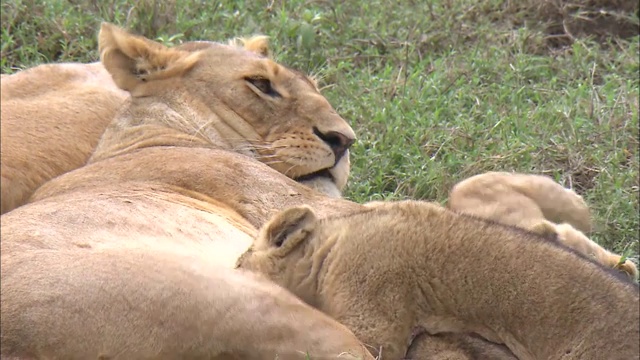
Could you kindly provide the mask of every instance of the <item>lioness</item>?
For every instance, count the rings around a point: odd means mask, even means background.
[[[565,188],[547,176],[528,174],[497,172],[489,172],[465,179],[454,186],[449,195],[448,207],[454,210],[520,227],[545,235],[549,235],[558,239],[565,245],[588,256],[592,257],[603,265],[625,271],[632,279],[637,279],[638,271],[634,263],[628,259],[620,264],[621,256],[612,253],[591,240],[583,233],[592,230],[589,208],[582,198],[572,190]]]
[[[1,167],[2,179],[1,214],[25,203],[36,188],[48,180],[85,164],[96,146],[105,129],[129,97],[128,89],[118,87],[101,62],[89,64],[68,63],[42,65],[10,75],[2,75]],[[246,98],[238,98],[242,109],[250,112],[239,115],[246,121],[235,119],[228,102],[214,105],[209,110],[201,104],[187,110],[199,115],[198,119],[190,120],[191,114],[180,113],[179,128],[189,134],[199,135],[215,145],[234,148],[247,153],[255,152],[274,166],[294,177],[300,176],[308,170],[300,167],[303,162],[327,163],[335,151],[336,162],[345,154],[342,164],[333,171],[339,191],[345,185],[349,169],[348,148],[353,139],[353,132],[339,117],[322,114],[327,105],[315,98],[317,91],[309,92],[287,87],[281,100],[273,100],[271,107],[258,114],[251,112],[262,110],[258,107],[252,110]],[[230,45],[240,47],[261,57],[269,57],[268,39],[262,35],[246,39],[239,38],[229,41]],[[198,91],[186,92],[181,100],[175,87],[167,87],[176,98],[156,110],[166,117],[175,103],[187,108],[201,101]],[[210,80],[219,84],[217,94],[234,95],[235,88],[226,86],[245,80],[255,86],[271,86],[261,79],[228,78],[220,70],[217,77]],[[179,45],[154,61],[168,61],[169,57],[223,45],[204,41],[194,41]],[[323,182],[310,182],[309,186],[315,186],[332,196],[340,196],[334,187],[326,187]],[[231,60],[220,57],[216,65],[222,69],[236,66]],[[273,77],[274,88],[282,87],[291,75]],[[140,67],[136,72],[151,64],[142,59],[135,59]],[[160,53],[162,49],[143,39],[137,39]],[[306,98],[307,106],[287,107]],[[267,66],[260,71],[278,71],[278,66]],[[132,37],[121,36],[117,39],[133,42]],[[299,122],[307,123],[309,129],[301,129]],[[249,119],[257,116],[262,121],[252,123]],[[286,119],[298,119],[287,126]],[[295,96],[289,96],[287,91],[295,91]],[[317,116],[313,113],[316,109],[322,112]],[[281,107],[278,113],[273,105]],[[294,74],[306,81],[310,79]],[[273,91],[272,96],[281,95]],[[161,86],[157,80],[154,86]],[[259,105],[253,99],[254,107]]]
[[[263,227],[253,245],[238,261],[237,266],[263,273],[313,306],[330,315],[353,331],[360,340],[376,349],[380,348],[385,359],[399,359],[407,352],[408,342],[419,328],[431,334],[446,332],[471,332],[497,343],[504,343],[518,359],[631,359],[640,357],[640,314],[638,286],[619,274],[560,244],[519,228],[457,213],[435,204],[415,201],[376,203],[352,214],[318,219],[311,207],[294,207],[278,213]]]
[[[195,44],[189,51],[171,49],[105,24],[100,31],[101,60],[118,85],[132,93],[131,99],[101,139],[89,164],[45,182],[33,195],[30,202],[1,216],[1,355],[43,358],[169,358],[262,359],[277,352],[281,358],[302,358],[307,350],[313,358],[335,357],[344,352],[367,359],[372,359],[346,328],[283,294],[279,287],[233,274],[227,282],[227,271],[250,245],[256,230],[272,212],[286,206],[308,203],[329,214],[361,206],[326,196],[289,178],[293,177],[338,192],[348,176],[348,146],[354,140],[350,127],[340,118],[308,79],[258,54],[231,46],[208,43]],[[235,324],[251,316],[258,316],[252,324]],[[273,306],[274,317],[260,314]]]
[[[83,165],[89,157],[104,130],[129,94],[117,87],[109,74],[100,63],[84,64],[44,64],[12,75],[3,75],[1,79],[0,164],[1,182],[0,213],[5,213],[25,203],[34,190],[49,179]]]

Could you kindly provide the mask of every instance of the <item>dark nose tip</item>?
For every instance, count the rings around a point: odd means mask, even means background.
[[[341,133],[334,131],[330,131],[326,133],[322,133],[316,128],[314,128],[314,132],[316,136],[317,136],[330,146],[335,156],[335,164],[339,161],[355,141],[355,139],[348,137]]]

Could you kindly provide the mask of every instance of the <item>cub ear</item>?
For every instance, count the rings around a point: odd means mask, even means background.
[[[530,231],[542,236],[547,237],[553,238],[557,238],[558,235],[556,227],[554,224],[546,220],[543,220],[529,227]]]
[[[159,43],[140,36],[134,35],[112,24],[102,22],[98,40],[99,44],[100,60],[112,77],[117,85],[124,90],[132,91],[143,82],[159,79],[164,79],[181,75],[192,68],[200,57],[200,53],[184,51],[169,48]]]
[[[255,35],[249,38],[237,38],[231,41],[231,45],[239,46],[241,45],[244,49],[255,53],[261,56],[266,57],[270,57],[269,41],[269,37],[262,35]]]
[[[289,208],[274,215],[264,227],[261,231],[260,238],[266,242],[268,247],[283,249],[287,252],[292,249],[316,229],[317,217],[311,208],[307,206]]]

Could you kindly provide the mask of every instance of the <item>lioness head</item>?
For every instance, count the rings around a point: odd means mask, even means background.
[[[331,177],[340,190],[346,183],[349,171],[349,148],[355,140],[355,133],[320,93],[314,81],[305,75],[277,63],[268,57],[267,37],[255,37],[227,45],[213,42],[193,42],[170,48],[140,36],[133,35],[113,25],[104,23],[100,29],[99,46],[101,61],[119,87],[131,93],[130,109],[124,112],[115,128],[121,130],[142,125],[161,126],[189,136],[196,141],[242,153],[258,159],[278,171],[294,179],[305,180],[318,176]],[[148,142],[158,146],[159,138]],[[102,141],[107,143],[109,136],[104,135]],[[132,136],[139,143],[139,137]]]

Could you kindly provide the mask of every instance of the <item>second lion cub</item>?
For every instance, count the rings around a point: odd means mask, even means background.
[[[465,179],[454,186],[450,193],[448,207],[453,210],[510,225],[521,227],[540,234],[555,236],[566,246],[594,259],[603,265],[621,270],[634,279],[638,279],[638,272],[635,264],[629,260],[620,263],[621,256],[607,250],[588,238],[585,234],[591,231],[592,226],[589,208],[583,199],[571,189],[565,188],[549,177],[540,175],[500,172],[488,172]]]

